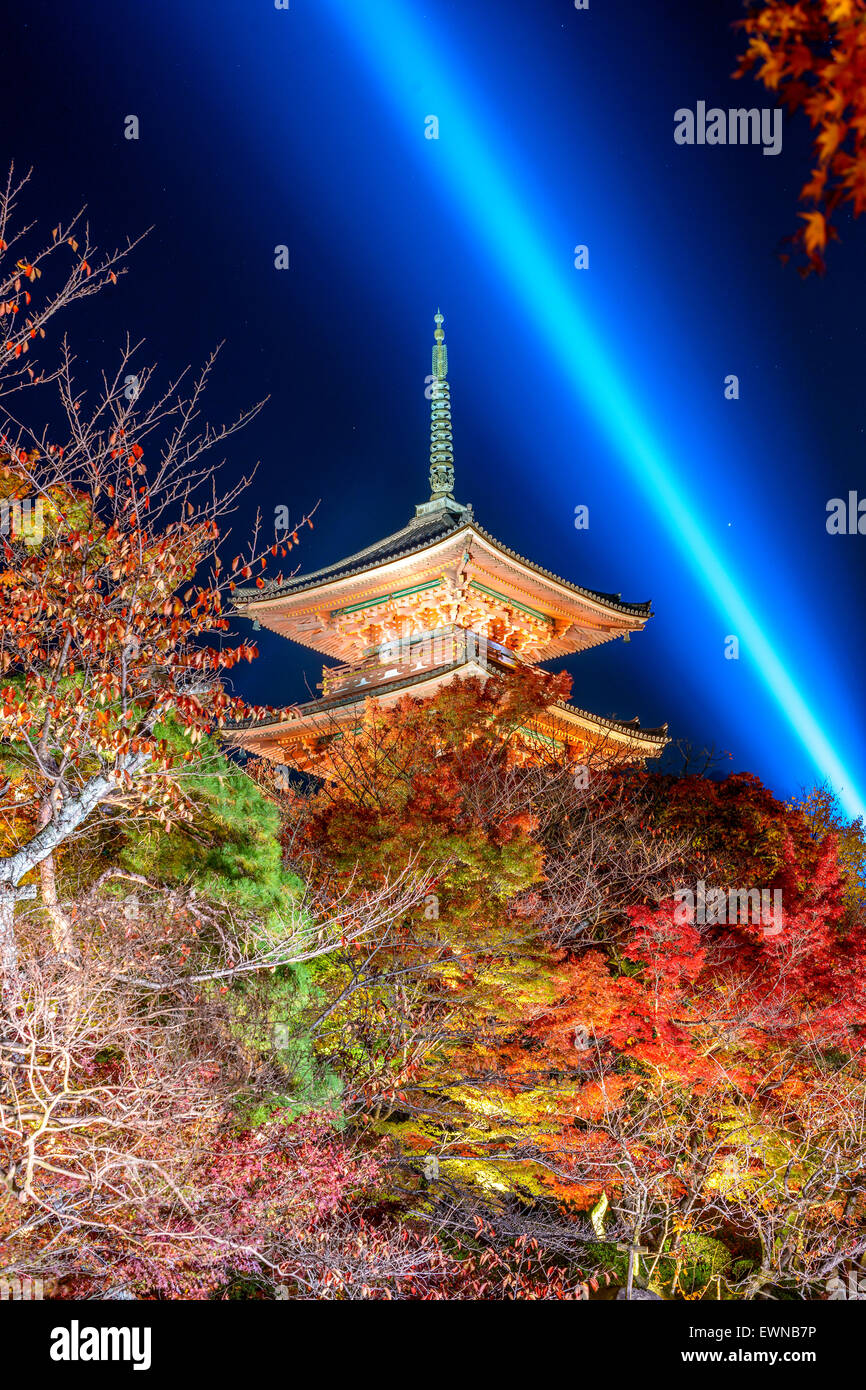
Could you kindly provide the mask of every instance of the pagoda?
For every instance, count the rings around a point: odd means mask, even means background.
[[[328,778],[330,742],[359,726],[365,701],[372,699],[387,707],[405,696],[427,699],[449,681],[542,664],[643,630],[651,614],[650,603],[624,603],[619,596],[585,589],[555,575],[504,546],[475,521],[472,506],[455,501],[450,386],[442,313],[436,312],[431,383],[430,495],[401,530],[319,571],[235,592],[237,613],[340,664],[324,666],[320,698],[279,711],[273,716],[234,725],[227,732],[232,742],[267,759]],[[667,742],[667,727],[643,730],[637,722],[605,718],[558,701],[526,735],[526,746],[541,744],[579,763],[643,762],[659,755]]]

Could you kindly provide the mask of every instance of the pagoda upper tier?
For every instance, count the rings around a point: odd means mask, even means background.
[[[382,644],[447,627],[459,627],[479,632],[509,648],[524,662],[535,664],[563,657],[642,630],[651,615],[649,603],[624,603],[619,596],[582,588],[544,569],[500,543],[475,521],[471,508],[446,497],[418,507],[415,516],[401,530],[335,564],[263,589],[240,589],[236,595],[237,609],[267,628],[334,659],[353,664]]]

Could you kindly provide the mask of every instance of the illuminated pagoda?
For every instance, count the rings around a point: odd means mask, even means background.
[[[442,314],[436,312],[431,384],[430,496],[401,530],[338,562],[312,573],[236,591],[236,610],[254,622],[340,663],[324,667],[320,698],[230,729],[231,742],[273,761],[328,778],[328,745],[359,725],[365,701],[373,697],[385,707],[405,696],[425,699],[453,679],[548,662],[642,630],[651,615],[650,603],[624,603],[619,596],[588,590],[556,576],[501,544],[475,522],[472,507],[455,501],[450,391]],[[607,719],[558,701],[526,735],[526,745],[542,743],[577,762],[641,762],[659,755],[667,742],[666,728],[645,730],[637,723]]]

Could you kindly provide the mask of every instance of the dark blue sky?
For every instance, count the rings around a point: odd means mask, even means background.
[[[730,27],[742,10],[733,0],[654,0],[651,4],[525,0],[293,0],[287,12],[267,0],[150,0],[149,5],[31,0],[9,20],[1,154],[35,170],[29,205],[47,226],[85,200],[98,241],[109,245],[154,226],[118,289],[67,321],[85,371],[102,367],[128,329],[168,371],[201,361],[219,339],[227,340],[209,408],[222,419],[267,393],[268,407],[230,447],[229,474],[262,463],[236,528],[284,503],[298,516],[320,500],[316,529],[304,539],[304,569],[336,559],[401,526],[427,493],[428,404],[424,396],[435,307],[447,314],[458,495],[505,544],[581,584],[653,601],[656,615],[643,635],[572,660],[576,704],[654,725],[668,720],[675,736],[726,750],[784,794],[831,774],[854,810],[866,789],[863,622],[866,537],[826,534],[827,499],[865,488],[863,367],[866,225],[843,220],[825,279],[803,282],[775,257],[780,238],[797,225],[797,192],[812,166],[806,123],[785,118],[782,154],[770,158],[754,147],[679,147],[672,138],[677,107],[770,105],[763,87],[730,79],[741,40]],[[316,656],[260,633],[261,660],[237,681],[244,695],[279,705],[303,697],[321,676]],[[589,270],[573,269],[574,245],[589,246]],[[289,245],[290,270],[274,269],[275,245]],[[589,505],[590,529],[574,530],[574,507]],[[740,660],[724,660],[725,637],[740,636]],[[739,376],[740,400],[723,399],[727,374]],[[124,140],[126,115],[139,116],[140,139]],[[424,139],[426,116],[439,117],[439,140]]]

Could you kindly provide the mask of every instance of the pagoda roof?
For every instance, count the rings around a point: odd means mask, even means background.
[[[301,574],[280,582],[266,580],[263,588],[239,587],[234,596],[239,611],[248,605],[326,587],[335,582],[373,570],[393,560],[419,554],[434,544],[465,531],[482,539],[497,552],[572,593],[618,613],[645,619],[651,616],[651,602],[624,603],[619,595],[582,587],[548,570],[501,543],[475,521],[471,507],[452,503],[415,516],[400,530],[342,560],[305,575]]]

